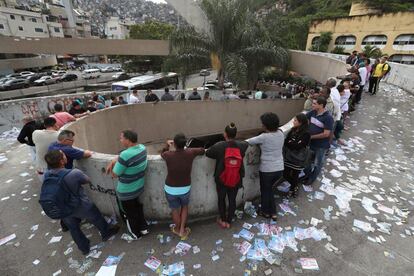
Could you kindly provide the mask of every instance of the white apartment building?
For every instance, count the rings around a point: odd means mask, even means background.
[[[59,37],[63,37],[63,29],[61,24],[57,22],[51,22],[46,19],[46,17],[39,13],[23,10],[5,7],[0,7],[0,34],[6,36],[31,37],[38,38]]]
[[[130,27],[135,24],[132,20],[128,19],[121,19],[118,17],[111,17],[108,21],[105,27],[105,33],[108,39],[125,39],[129,37],[129,35]]]

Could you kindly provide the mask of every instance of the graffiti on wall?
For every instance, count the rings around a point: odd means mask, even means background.
[[[40,109],[38,103],[39,102],[34,101],[32,102],[22,102],[20,106],[23,117],[30,116],[36,118],[40,116]]]
[[[261,152],[259,147],[257,146],[247,152],[245,157],[247,165],[258,165],[260,162],[260,158]]]
[[[98,184],[95,185],[91,183],[90,182],[89,186],[92,191],[96,191],[101,193],[108,194],[114,196],[116,196],[116,193],[114,189],[107,189],[102,187]]]
[[[69,111],[71,107],[72,102],[77,98],[75,97],[69,97],[67,98],[57,98],[49,100],[47,104],[47,110],[51,113],[55,112],[54,111],[54,105],[56,104],[60,104],[63,106],[63,110],[65,111]]]

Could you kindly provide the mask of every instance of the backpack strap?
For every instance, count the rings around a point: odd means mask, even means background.
[[[73,194],[74,194],[69,188],[64,180],[64,177],[69,174],[72,170],[73,169],[68,169],[64,168],[66,169],[62,169],[57,172],[46,171],[45,178],[50,175],[54,175],[58,177],[58,184],[64,185],[63,186],[64,188],[68,193]]]

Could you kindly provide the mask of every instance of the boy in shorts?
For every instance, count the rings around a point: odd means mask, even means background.
[[[184,134],[180,133],[175,136],[173,141],[169,140],[167,142],[161,153],[161,157],[166,161],[168,172],[164,187],[165,193],[169,206],[172,210],[172,217],[174,225],[171,229],[173,233],[181,237],[182,241],[186,239],[191,231],[189,227],[185,227],[188,215],[188,206],[190,197],[191,183],[191,177],[192,163],[196,156],[204,154],[205,150],[202,148],[185,148],[187,140]],[[175,150],[171,150],[174,146]]]

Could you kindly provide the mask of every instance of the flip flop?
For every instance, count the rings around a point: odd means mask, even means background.
[[[191,233],[191,229],[188,227],[185,228],[185,233],[182,237],[181,235],[181,240],[183,240],[183,241],[188,239],[189,234]]]
[[[175,229],[175,226],[171,226],[170,229],[172,233],[178,236],[180,236],[179,231],[178,233]]]
[[[217,220],[217,224],[223,229],[226,229],[226,225],[224,221],[220,220]]]

